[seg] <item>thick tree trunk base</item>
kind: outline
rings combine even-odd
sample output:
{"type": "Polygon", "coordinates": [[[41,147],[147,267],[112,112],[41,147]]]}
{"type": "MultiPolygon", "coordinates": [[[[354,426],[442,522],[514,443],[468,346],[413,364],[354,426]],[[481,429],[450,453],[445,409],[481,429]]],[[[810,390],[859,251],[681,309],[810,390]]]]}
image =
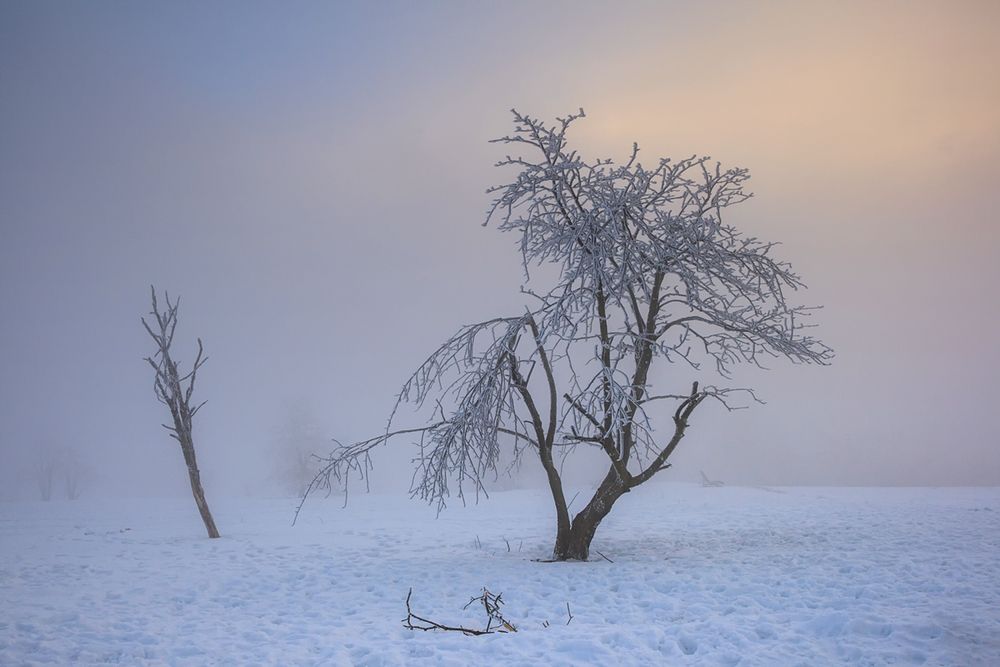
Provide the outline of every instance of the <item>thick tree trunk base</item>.
{"type": "Polygon", "coordinates": [[[627,490],[620,480],[616,472],[611,469],[586,507],[577,514],[568,530],[562,531],[558,534],[553,552],[553,561],[569,561],[573,560],[588,561],[590,554],[590,547],[597,529],[602,521],[611,510],[614,504],[627,490]]]}
{"type": "Polygon", "coordinates": [[[562,544],[557,544],[553,553],[553,560],[558,561],[587,561],[589,558],[591,540],[586,539],[582,536],[571,534],[569,538],[562,544]]]}
{"type": "Polygon", "coordinates": [[[589,560],[591,544],[602,517],[585,516],[581,514],[574,519],[572,528],[564,539],[558,539],[553,552],[553,558],[557,561],[569,561],[573,560],[584,561],[589,560]]]}

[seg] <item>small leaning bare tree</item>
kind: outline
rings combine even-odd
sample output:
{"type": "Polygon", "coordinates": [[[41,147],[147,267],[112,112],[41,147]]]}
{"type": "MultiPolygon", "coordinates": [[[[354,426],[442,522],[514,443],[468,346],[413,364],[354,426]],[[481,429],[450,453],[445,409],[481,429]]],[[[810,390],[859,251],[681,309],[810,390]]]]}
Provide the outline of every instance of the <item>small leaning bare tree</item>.
{"type": "Polygon", "coordinates": [[[203,354],[202,340],[197,338],[198,349],[194,364],[188,373],[181,375],[177,362],[172,358],[170,350],[176,328],[179,299],[171,303],[168,294],[164,293],[165,309],[160,311],[155,288],[151,286],[152,312],[155,327],[141,317],[142,324],[157,345],[157,351],[153,356],[144,358],[155,371],[154,392],[158,400],[169,408],[173,425],[162,424],[180,445],[188,471],[192,492],[209,537],[217,539],[220,535],[208,506],[200,478],[193,441],[193,418],[205,402],[191,407],[191,401],[197,372],[208,359],[203,354]]]}
{"type": "Polygon", "coordinates": [[[424,426],[394,430],[395,408],[384,434],[335,449],[309,490],[356,472],[368,478],[371,450],[398,435],[413,435],[419,444],[412,493],[443,507],[454,483],[461,498],[467,485],[479,492],[486,477],[495,475],[503,440],[514,442],[515,458],[532,451],[545,471],[557,515],[554,560],[587,559],[594,533],[617,499],[670,466],[668,461],[685,435],[695,410],[708,399],[734,410],[737,391],[755,401],[751,391],[689,381],[682,391],[655,392],[650,377],[656,362],[679,363],[697,372],[706,360],[714,373],[728,379],[732,365],[743,361],[760,366],[765,357],[783,357],[799,363],[828,364],[833,351],[804,331],[810,308],[790,304],[785,297],[804,285],[788,264],[770,256],[775,244],[746,237],[722,221],[722,211],[749,198],[742,188],[750,174],[744,169],[723,169],[705,157],[656,160],[650,168],[640,162],[635,144],[627,161],[587,160],[567,146],[567,129],[584,115],[582,111],[550,125],[514,111],[515,133],[497,141],[527,154],[507,157],[497,165],[516,169],[514,180],[489,190],[496,198],[486,220],[498,219],[500,230],[517,233],[532,305],[522,314],[467,325],[435,351],[403,385],[396,407],[407,402],[434,409],[424,426]],[[557,459],[580,446],[595,447],[606,455],[609,469],[587,505],[571,518],[557,459]],[[556,283],[541,291],[531,288],[529,268],[541,265],[556,269],[556,283]],[[655,427],[658,415],[668,428],[661,437],[655,427]]]}

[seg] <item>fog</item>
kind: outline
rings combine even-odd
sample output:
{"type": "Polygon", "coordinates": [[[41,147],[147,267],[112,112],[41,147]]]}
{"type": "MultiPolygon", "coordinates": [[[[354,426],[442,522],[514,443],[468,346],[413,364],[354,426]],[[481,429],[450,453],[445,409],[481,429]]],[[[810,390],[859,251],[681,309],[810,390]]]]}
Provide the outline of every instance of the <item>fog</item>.
{"type": "MultiPolygon", "coordinates": [[[[729,415],[718,409],[698,415],[664,478],[694,481],[700,469],[731,484],[1000,485],[1000,428],[997,421],[1000,316],[996,174],[1000,164],[1000,6],[995,3],[476,3],[164,4],[4,2],[0,12],[0,499],[36,496],[31,470],[41,451],[73,451],[84,472],[83,493],[117,495],[189,493],[180,452],[161,425],[169,415],[153,396],[151,371],[142,359],[154,350],[138,319],[148,311],[150,283],[181,297],[178,356],[189,364],[200,336],[209,357],[195,391],[207,403],[196,419],[196,441],[207,494],[274,494],[283,433],[295,424],[346,442],[379,432],[406,375],[461,324],[523,308],[521,260],[512,237],[482,224],[489,200],[485,189],[509,176],[491,166],[503,153],[487,140],[509,133],[511,107],[548,119],[585,108],[572,140],[587,155],[622,157],[636,140],[645,159],[698,153],[751,169],[754,198],[731,211],[728,221],[750,234],[782,242],[778,255],[791,261],[810,287],[798,299],[825,307],[815,317],[817,332],[838,354],[829,368],[773,363],[769,372],[738,372],[735,382],[752,384],[767,404],[729,415]]],[[[412,450],[402,440],[378,457],[377,490],[406,491],[412,450]]],[[[684,386],[685,370],[677,366],[658,378],[684,386]]]]}

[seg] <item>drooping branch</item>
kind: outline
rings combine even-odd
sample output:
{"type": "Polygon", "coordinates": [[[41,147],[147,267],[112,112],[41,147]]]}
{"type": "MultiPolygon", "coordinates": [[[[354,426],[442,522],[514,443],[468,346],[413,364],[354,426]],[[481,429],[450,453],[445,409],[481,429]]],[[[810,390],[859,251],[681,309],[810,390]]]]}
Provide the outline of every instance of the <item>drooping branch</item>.
{"type": "MultiPolygon", "coordinates": [[[[345,481],[350,473],[355,472],[365,478],[371,467],[371,452],[396,436],[412,434],[418,434],[422,437],[429,431],[443,426],[445,422],[441,421],[422,427],[398,430],[384,433],[374,437],[348,445],[338,444],[331,454],[319,459],[324,463],[308,484],[296,509],[292,523],[295,524],[305,502],[315,490],[324,489],[331,493],[335,481],[345,481]]],[[[348,487],[345,483],[345,502],[348,487]]]]}
{"type": "MultiPolygon", "coordinates": [[[[554,409],[546,425],[537,409],[520,368],[523,361],[519,347],[522,333],[531,331],[532,312],[522,316],[494,319],[464,327],[427,358],[403,385],[385,432],[377,436],[335,449],[321,460],[322,466],[303,498],[318,488],[331,489],[331,479],[341,482],[346,494],[350,475],[355,473],[367,482],[373,450],[398,436],[414,435],[418,451],[411,491],[413,495],[437,504],[439,510],[444,508],[453,482],[457,484],[456,495],[463,500],[466,485],[471,485],[477,494],[485,492],[484,481],[488,475],[495,474],[501,450],[500,436],[511,436],[542,451],[551,449],[557,420],[554,409]],[[402,405],[408,403],[418,408],[424,406],[433,391],[434,419],[424,426],[397,429],[392,426],[402,405]],[[524,431],[524,410],[530,414],[531,429],[524,431]]],[[[546,353],[538,331],[534,346],[527,351],[528,358],[546,353]]],[[[541,362],[546,366],[550,361],[546,355],[541,362]]],[[[554,383],[550,368],[548,372],[550,383],[554,383]]]]}

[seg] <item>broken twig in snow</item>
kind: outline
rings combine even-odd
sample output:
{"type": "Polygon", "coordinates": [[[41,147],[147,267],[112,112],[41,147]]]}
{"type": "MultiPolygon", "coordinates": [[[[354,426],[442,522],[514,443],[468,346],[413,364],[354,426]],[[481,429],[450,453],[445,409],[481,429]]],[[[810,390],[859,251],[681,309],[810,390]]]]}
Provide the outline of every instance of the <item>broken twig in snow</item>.
{"type": "Polygon", "coordinates": [[[411,587],[406,598],[407,618],[403,620],[404,627],[408,629],[429,631],[436,630],[460,632],[469,636],[478,636],[487,634],[517,632],[516,627],[504,618],[500,609],[503,604],[502,594],[493,594],[484,587],[481,596],[471,598],[462,609],[466,609],[475,602],[481,602],[487,615],[487,623],[485,629],[469,628],[462,626],[449,626],[414,614],[410,604],[412,593],[411,587]]]}

